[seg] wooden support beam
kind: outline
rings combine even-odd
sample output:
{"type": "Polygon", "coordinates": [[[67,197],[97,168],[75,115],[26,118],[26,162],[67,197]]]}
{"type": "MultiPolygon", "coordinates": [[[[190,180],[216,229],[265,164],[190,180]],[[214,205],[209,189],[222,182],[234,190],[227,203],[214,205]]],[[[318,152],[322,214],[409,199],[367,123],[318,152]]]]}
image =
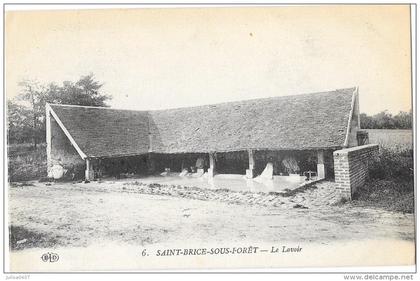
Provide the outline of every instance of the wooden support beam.
{"type": "Polygon", "coordinates": [[[255,162],[253,150],[248,150],[249,167],[250,168],[246,170],[246,178],[252,179],[254,176],[255,162]]]}
{"type": "Polygon", "coordinates": [[[48,177],[52,177],[50,170],[52,166],[52,159],[51,155],[52,149],[52,144],[51,125],[51,120],[50,107],[48,103],[46,105],[46,140],[47,160],[47,169],[48,177]]]}
{"type": "Polygon", "coordinates": [[[216,164],[215,157],[216,153],[209,153],[209,164],[208,175],[209,177],[213,177],[215,174],[216,164]]]}
{"type": "Polygon", "coordinates": [[[254,170],[255,166],[254,154],[252,150],[248,150],[249,162],[249,168],[250,170],[254,170]]]}
{"type": "Polygon", "coordinates": [[[325,162],[324,156],[324,152],[323,150],[319,150],[318,152],[317,150],[317,159],[318,157],[317,166],[317,178],[320,179],[324,179],[325,177],[325,167],[324,160],[325,162]]]}

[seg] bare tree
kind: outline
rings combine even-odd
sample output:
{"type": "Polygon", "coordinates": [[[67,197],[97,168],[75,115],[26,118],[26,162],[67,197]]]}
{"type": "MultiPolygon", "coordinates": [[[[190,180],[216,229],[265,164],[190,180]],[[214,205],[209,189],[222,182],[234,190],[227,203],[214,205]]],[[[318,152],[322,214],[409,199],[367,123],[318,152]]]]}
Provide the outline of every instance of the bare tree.
{"type": "Polygon", "coordinates": [[[18,96],[19,100],[29,103],[30,112],[31,118],[31,129],[32,137],[34,148],[36,148],[40,137],[40,129],[42,125],[44,113],[44,108],[46,97],[46,93],[45,88],[36,81],[27,80],[23,80],[18,84],[21,90],[18,96]]]}

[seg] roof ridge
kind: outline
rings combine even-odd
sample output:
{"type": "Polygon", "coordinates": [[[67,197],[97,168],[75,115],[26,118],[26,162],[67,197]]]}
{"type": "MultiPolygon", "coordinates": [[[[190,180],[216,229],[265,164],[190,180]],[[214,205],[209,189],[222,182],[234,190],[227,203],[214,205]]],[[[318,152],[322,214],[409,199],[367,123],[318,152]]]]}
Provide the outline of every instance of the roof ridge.
{"type": "Polygon", "coordinates": [[[87,108],[100,109],[114,110],[125,111],[143,112],[147,113],[149,111],[147,110],[142,110],[128,109],[112,108],[108,107],[92,106],[79,105],[65,104],[47,103],[48,104],[51,106],[71,107],[87,108]]]}
{"type": "Polygon", "coordinates": [[[244,100],[230,101],[215,103],[200,105],[170,108],[164,109],[139,110],[133,109],[124,109],[104,107],[94,106],[73,105],[69,104],[58,104],[48,103],[49,105],[58,106],[76,107],[89,108],[103,109],[112,110],[120,110],[136,112],[143,112],[147,113],[152,112],[160,112],[170,110],[184,109],[193,108],[213,106],[220,105],[231,104],[243,102],[248,102],[260,100],[277,99],[300,96],[317,95],[330,93],[343,91],[348,90],[352,90],[351,95],[357,89],[357,85],[356,87],[342,88],[331,90],[318,92],[306,93],[295,94],[291,95],[277,96],[258,98],[246,99],[244,100]]]}
{"type": "Polygon", "coordinates": [[[149,112],[163,111],[170,110],[185,109],[203,107],[230,104],[245,102],[257,101],[275,99],[282,99],[292,97],[297,97],[310,96],[324,94],[331,94],[335,92],[346,91],[352,91],[348,94],[353,96],[354,90],[355,92],[358,87],[357,86],[353,86],[355,87],[343,88],[332,90],[317,92],[310,92],[290,95],[278,96],[267,97],[259,98],[254,98],[234,101],[230,101],[208,104],[192,106],[178,107],[173,108],[161,109],[149,110],[149,112]]]}

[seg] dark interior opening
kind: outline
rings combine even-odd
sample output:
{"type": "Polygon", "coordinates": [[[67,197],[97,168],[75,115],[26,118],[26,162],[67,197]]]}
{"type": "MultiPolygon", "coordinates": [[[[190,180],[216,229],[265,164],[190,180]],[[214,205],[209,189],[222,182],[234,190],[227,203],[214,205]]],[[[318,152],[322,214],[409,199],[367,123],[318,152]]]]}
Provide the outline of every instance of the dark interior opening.
{"type": "Polygon", "coordinates": [[[171,154],[161,154],[153,153],[151,156],[153,159],[155,165],[154,170],[155,173],[159,173],[163,172],[167,168],[169,168],[171,172],[180,172],[184,169],[188,169],[189,172],[195,172],[196,170],[197,159],[201,157],[204,161],[204,171],[206,172],[209,166],[209,158],[208,154],[204,153],[193,153],[171,154]]]}
{"type": "Polygon", "coordinates": [[[249,167],[248,152],[246,151],[235,151],[237,152],[232,152],[216,153],[216,169],[217,173],[224,174],[241,174],[245,175],[246,171],[249,167]]]}
{"type": "Polygon", "coordinates": [[[258,151],[254,152],[255,166],[255,171],[256,175],[260,175],[265,168],[268,162],[273,163],[273,174],[276,175],[302,174],[306,171],[317,171],[317,156],[316,152],[312,151],[275,151],[267,150],[265,151],[258,151]]]}
{"type": "MultiPolygon", "coordinates": [[[[208,171],[209,165],[209,153],[194,153],[164,154],[152,153],[143,155],[122,157],[95,159],[92,162],[95,171],[99,177],[105,175],[118,177],[122,174],[147,175],[152,173],[157,174],[164,172],[167,167],[172,172],[181,172],[184,168],[191,172],[196,172],[197,159],[202,157],[204,173],[208,171]]],[[[288,175],[293,172],[302,175],[307,171],[317,171],[317,151],[267,151],[254,151],[254,159],[255,163],[254,168],[255,175],[261,174],[268,162],[273,163],[273,171],[274,175],[288,175]],[[284,159],[288,159],[293,165],[285,165],[284,159]],[[298,170],[289,169],[294,166],[293,163],[297,164],[298,170]]],[[[216,172],[220,174],[238,174],[245,175],[249,166],[248,151],[236,151],[234,152],[217,152],[215,159],[216,172]]],[[[324,153],[324,161],[327,178],[333,178],[334,174],[333,159],[333,150],[326,150],[324,153]]]]}
{"type": "Polygon", "coordinates": [[[105,175],[118,177],[122,174],[128,174],[143,175],[147,174],[147,155],[140,155],[138,156],[130,156],[124,157],[108,158],[98,159],[95,161],[93,161],[94,169],[97,172],[101,175],[105,175]]]}

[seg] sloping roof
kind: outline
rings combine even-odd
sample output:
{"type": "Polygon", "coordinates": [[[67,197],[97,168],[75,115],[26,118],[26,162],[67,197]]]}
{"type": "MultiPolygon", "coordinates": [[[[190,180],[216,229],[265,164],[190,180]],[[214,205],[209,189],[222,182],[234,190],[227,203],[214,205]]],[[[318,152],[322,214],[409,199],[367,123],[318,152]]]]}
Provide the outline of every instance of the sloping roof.
{"type": "Polygon", "coordinates": [[[350,88],[326,92],[241,101],[202,106],[152,111],[132,111],[70,106],[51,106],[81,149],[88,156],[113,156],[145,153],[149,151],[159,153],[173,153],[231,151],[250,149],[291,150],[337,148],[342,147],[346,138],[348,122],[352,108],[352,98],[356,88],[350,88]]]}
{"type": "Polygon", "coordinates": [[[130,155],[135,155],[147,153],[149,148],[148,129],[148,113],[143,111],[117,110],[113,109],[77,106],[57,105],[50,104],[51,107],[81,150],[89,157],[104,157],[130,155]]]}
{"type": "Polygon", "coordinates": [[[250,149],[305,149],[339,147],[344,144],[354,88],[329,92],[250,100],[212,105],[156,111],[151,111],[150,127],[152,134],[153,151],[170,153],[177,152],[189,152],[228,151],[250,149]]]}

